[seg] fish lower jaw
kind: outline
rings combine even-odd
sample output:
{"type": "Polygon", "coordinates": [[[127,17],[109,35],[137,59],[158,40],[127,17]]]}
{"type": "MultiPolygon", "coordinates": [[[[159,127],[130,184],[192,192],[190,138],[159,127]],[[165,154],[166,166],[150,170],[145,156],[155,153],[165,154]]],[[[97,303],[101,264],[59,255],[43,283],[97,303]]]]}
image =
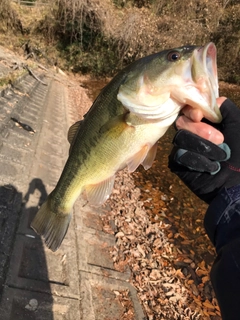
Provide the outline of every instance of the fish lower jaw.
{"type": "Polygon", "coordinates": [[[131,113],[130,120],[127,120],[126,123],[131,126],[137,127],[143,125],[152,125],[155,129],[156,130],[160,129],[161,130],[166,127],[166,130],[174,122],[178,115],[181,108],[180,108],[171,114],[163,115],[161,117],[157,116],[155,117],[151,117],[151,115],[147,115],[137,114],[131,113]],[[137,118],[138,120],[136,121],[132,121],[133,118],[134,120],[137,118]]]}
{"type": "Polygon", "coordinates": [[[176,117],[179,112],[184,105],[184,104],[170,98],[164,103],[160,105],[155,106],[151,106],[134,104],[128,106],[128,110],[130,111],[130,115],[133,115],[143,121],[151,123],[152,122],[159,122],[164,121],[173,117],[176,117]]]}
{"type": "Polygon", "coordinates": [[[185,99],[185,105],[187,105],[193,109],[195,109],[200,110],[205,118],[214,123],[220,123],[222,120],[222,116],[220,111],[217,105],[217,102],[213,100],[214,101],[208,101],[207,97],[205,100],[202,96],[198,99],[188,98],[185,99]]]}
{"type": "Polygon", "coordinates": [[[166,130],[173,124],[176,119],[178,115],[180,110],[178,112],[168,116],[165,118],[156,119],[156,126],[160,128],[166,128],[166,130]]]}
{"type": "Polygon", "coordinates": [[[212,122],[217,123],[221,122],[222,118],[221,114],[217,105],[216,98],[214,94],[209,94],[209,89],[204,88],[202,87],[203,92],[197,87],[192,85],[187,87],[179,92],[175,92],[171,97],[171,98],[176,100],[178,104],[181,104],[183,109],[184,106],[188,106],[194,109],[202,110],[201,111],[202,113],[205,118],[212,122]]]}

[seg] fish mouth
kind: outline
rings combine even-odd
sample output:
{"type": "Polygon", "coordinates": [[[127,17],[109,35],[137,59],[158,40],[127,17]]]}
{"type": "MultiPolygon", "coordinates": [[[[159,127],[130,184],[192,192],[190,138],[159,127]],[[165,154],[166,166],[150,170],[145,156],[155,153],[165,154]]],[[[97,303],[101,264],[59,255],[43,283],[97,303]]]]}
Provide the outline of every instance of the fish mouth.
{"type": "Polygon", "coordinates": [[[194,108],[198,108],[202,111],[205,118],[212,122],[217,123],[221,122],[222,118],[216,99],[219,97],[218,84],[217,64],[216,60],[217,51],[215,45],[211,42],[204,46],[196,48],[193,52],[193,54],[190,60],[192,84],[189,85],[194,87],[189,91],[192,92],[192,97],[188,97],[187,104],[194,108]]]}
{"type": "MultiPolygon", "coordinates": [[[[209,86],[213,94],[211,97],[216,99],[219,95],[218,88],[218,81],[217,66],[216,59],[217,51],[215,46],[212,42],[211,42],[204,47],[200,47],[197,51],[196,49],[194,53],[198,59],[202,62],[204,71],[205,71],[209,78],[209,86]]],[[[214,101],[212,101],[212,104],[214,104],[214,101]]]]}
{"type": "Polygon", "coordinates": [[[187,105],[195,109],[201,110],[204,117],[215,124],[221,122],[222,118],[216,99],[219,95],[218,90],[218,81],[216,57],[217,50],[214,44],[211,42],[206,45],[201,47],[193,46],[182,47],[174,50],[179,53],[180,59],[173,62],[166,59],[161,63],[161,68],[158,67],[157,63],[151,65],[147,65],[136,74],[136,76],[121,84],[118,91],[117,98],[127,110],[147,120],[154,121],[160,121],[175,117],[183,107],[187,105]],[[165,68],[162,67],[163,62],[166,64],[165,68]]]}

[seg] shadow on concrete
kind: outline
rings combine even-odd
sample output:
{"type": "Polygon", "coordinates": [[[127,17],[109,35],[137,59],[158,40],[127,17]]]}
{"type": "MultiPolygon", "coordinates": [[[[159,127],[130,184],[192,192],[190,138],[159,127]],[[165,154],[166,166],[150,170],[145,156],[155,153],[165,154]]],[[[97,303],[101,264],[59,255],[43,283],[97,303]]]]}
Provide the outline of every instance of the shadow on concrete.
{"type": "Polygon", "coordinates": [[[52,309],[53,302],[46,258],[43,244],[40,237],[30,228],[30,224],[39,207],[45,200],[47,196],[46,189],[41,179],[33,179],[30,183],[25,198],[11,185],[0,186],[0,283],[1,287],[0,291],[1,301],[0,312],[2,320],[54,320],[52,309]]]}
{"type": "Polygon", "coordinates": [[[41,206],[46,199],[48,195],[46,191],[45,185],[43,183],[41,179],[37,178],[35,178],[30,182],[28,191],[25,196],[24,199],[27,203],[29,201],[30,195],[36,193],[34,192],[39,192],[39,201],[38,205],[41,206]]]}
{"type": "Polygon", "coordinates": [[[0,186],[0,295],[2,294],[3,286],[4,285],[7,271],[7,267],[9,264],[9,255],[12,249],[17,227],[19,220],[19,214],[21,209],[22,199],[22,194],[18,192],[14,186],[10,185],[0,186]]]}

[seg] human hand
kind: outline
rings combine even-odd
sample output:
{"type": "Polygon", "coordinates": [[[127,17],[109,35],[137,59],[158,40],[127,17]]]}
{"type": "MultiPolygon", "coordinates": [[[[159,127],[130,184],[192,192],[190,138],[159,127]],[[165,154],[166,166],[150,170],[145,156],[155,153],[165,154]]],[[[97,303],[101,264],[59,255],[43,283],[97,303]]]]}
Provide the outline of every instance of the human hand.
{"type": "Polygon", "coordinates": [[[187,107],[183,110],[184,114],[177,120],[176,125],[179,130],[176,134],[173,141],[174,147],[169,157],[169,167],[171,171],[178,175],[183,182],[200,198],[208,203],[215,197],[220,189],[224,187],[228,188],[240,184],[240,109],[232,102],[224,97],[220,97],[218,101],[223,118],[222,123],[217,125],[209,122],[200,122],[202,115],[199,111],[193,111],[187,107]]]}
{"type": "MultiPolygon", "coordinates": [[[[202,112],[198,109],[194,109],[188,106],[186,106],[182,111],[182,115],[178,117],[178,118],[175,124],[178,130],[182,129],[190,131],[195,134],[214,143],[218,145],[219,144],[223,143],[224,139],[223,134],[213,126],[209,124],[202,122],[201,121],[203,117],[203,116],[202,112]]],[[[219,97],[221,98],[217,98],[217,103],[219,108],[227,98],[225,97],[219,97]]]]}

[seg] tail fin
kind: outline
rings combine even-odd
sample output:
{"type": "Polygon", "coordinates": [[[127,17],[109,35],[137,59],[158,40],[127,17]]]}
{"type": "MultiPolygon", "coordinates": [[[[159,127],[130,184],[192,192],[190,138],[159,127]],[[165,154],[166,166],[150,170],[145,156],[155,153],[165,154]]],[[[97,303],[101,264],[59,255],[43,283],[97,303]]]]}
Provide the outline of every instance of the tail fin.
{"type": "Polygon", "coordinates": [[[53,251],[57,250],[61,244],[66,234],[71,218],[71,214],[66,214],[56,213],[50,210],[50,198],[48,198],[46,202],[42,205],[34,219],[31,224],[31,228],[39,235],[43,236],[46,246],[53,251]]]}

